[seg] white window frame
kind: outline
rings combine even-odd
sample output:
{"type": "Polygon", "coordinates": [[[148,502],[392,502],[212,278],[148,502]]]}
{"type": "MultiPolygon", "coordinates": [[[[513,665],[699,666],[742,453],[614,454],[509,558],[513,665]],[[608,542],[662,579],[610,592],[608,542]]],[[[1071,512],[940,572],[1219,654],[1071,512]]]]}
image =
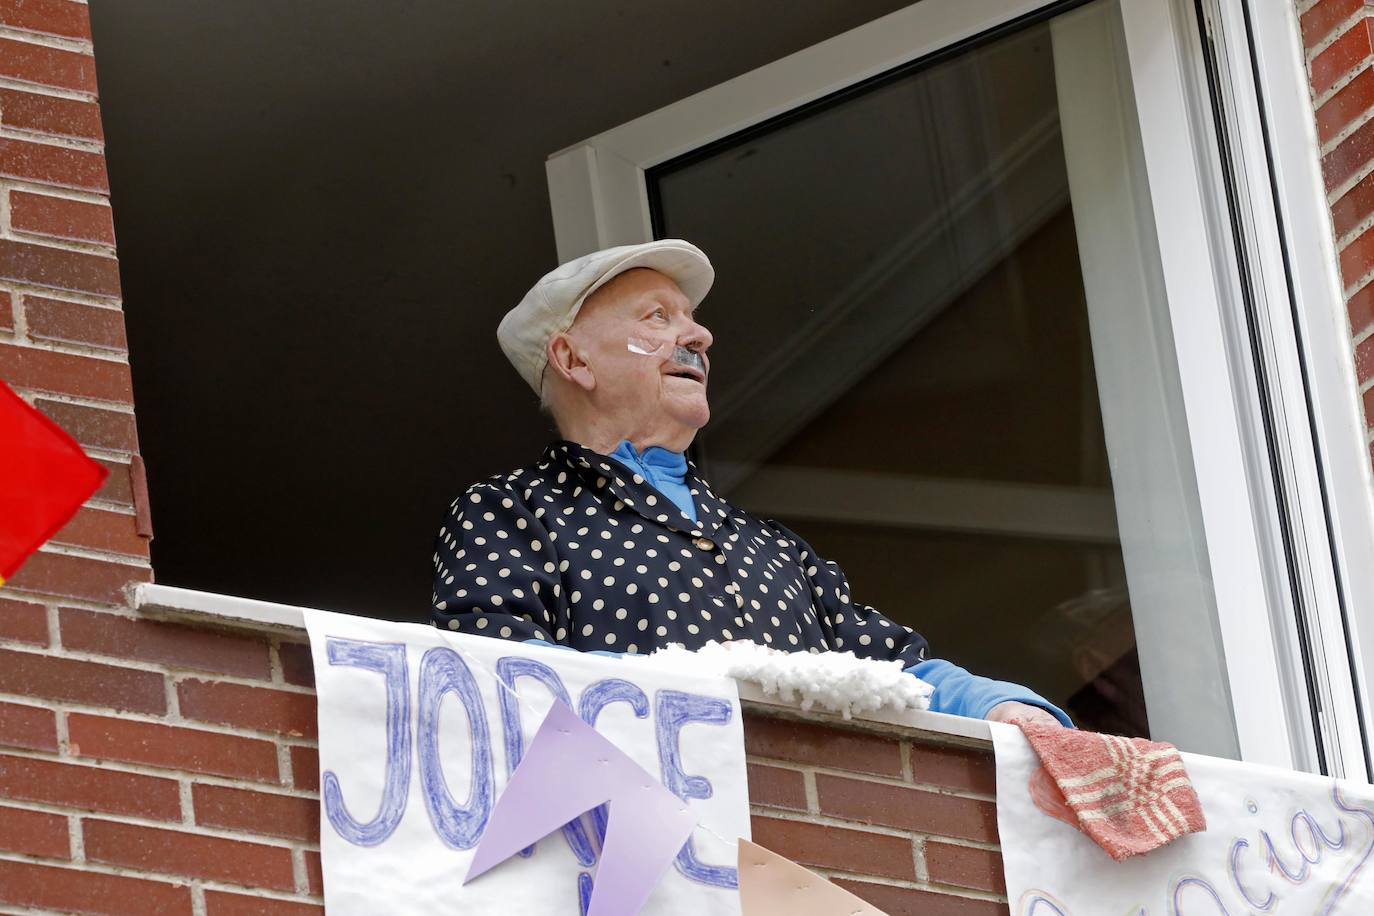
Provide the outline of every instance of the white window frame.
{"type": "Polygon", "coordinates": [[[1231,69],[1243,106],[1252,113],[1242,151],[1259,169],[1268,164],[1273,180],[1252,186],[1256,208],[1283,218],[1262,221],[1270,273],[1276,287],[1268,300],[1279,343],[1274,350],[1289,357],[1287,395],[1293,401],[1305,394],[1311,413],[1299,417],[1310,426],[1307,461],[1302,462],[1301,501],[1310,526],[1330,536],[1308,538],[1318,548],[1309,559],[1322,596],[1324,634],[1329,655],[1342,654],[1341,636],[1348,640],[1349,676],[1365,733],[1366,767],[1374,720],[1368,687],[1374,674],[1374,486],[1333,226],[1320,167],[1320,150],[1296,5],[1249,2],[1247,21],[1241,0],[1207,0],[1204,5],[1216,42],[1226,48],[1235,62],[1231,69]],[[1287,286],[1276,258],[1285,251],[1288,259],[1287,286]],[[1262,136],[1259,115],[1262,111],[1269,131],[1262,136]]]}
{"type": "MultiPolygon", "coordinates": [[[[1374,637],[1359,642],[1358,620],[1345,629],[1337,589],[1374,615],[1369,597],[1374,571],[1349,561],[1371,553],[1368,469],[1361,475],[1348,459],[1365,449],[1349,449],[1352,381],[1326,363],[1312,374],[1314,407],[1326,455],[1302,447],[1308,416],[1292,399],[1302,386],[1283,387],[1285,431],[1292,440],[1290,486],[1310,554],[1303,579],[1312,619],[1302,634],[1286,599],[1287,574],[1278,575],[1271,494],[1266,496],[1267,470],[1256,454],[1256,394],[1248,354],[1236,349],[1234,252],[1220,237],[1216,140],[1207,101],[1200,43],[1191,5],[1180,0],[1123,0],[1121,20],[1141,132],[1153,220],[1157,234],[1198,493],[1239,754],[1245,761],[1315,770],[1318,741],[1323,743],[1328,771],[1367,779],[1353,680],[1362,682],[1364,667],[1352,672],[1341,649],[1350,638],[1362,665],[1374,663],[1374,637]],[[1299,645],[1304,634],[1326,649],[1314,682],[1326,721],[1319,736],[1313,728],[1299,645]],[[1330,515],[1345,570],[1339,581],[1321,533],[1327,525],[1317,461],[1324,456],[1328,504],[1342,503],[1330,515]]],[[[644,170],[866,79],[1052,5],[1044,0],[924,0],[552,154],[546,164],[559,261],[601,248],[653,238],[644,170]]],[[[1271,117],[1310,126],[1310,111],[1281,90],[1293,88],[1293,12],[1289,4],[1269,4],[1257,48],[1277,85],[1266,90],[1271,117]]],[[[1331,334],[1333,257],[1328,246],[1295,263],[1303,315],[1311,319],[1303,337],[1309,363],[1329,358],[1339,339],[1331,334]]],[[[1284,177],[1288,234],[1319,221],[1313,211],[1315,147],[1298,142],[1279,159],[1284,177]]],[[[1274,208],[1262,193],[1250,205],[1257,236],[1273,243],[1254,246],[1269,294],[1285,275],[1274,208]]],[[[1256,108],[1233,137],[1247,163],[1266,162],[1256,108]]],[[[1217,18],[1243,34],[1242,0],[1215,0],[1217,18]]],[[[1277,369],[1290,381],[1299,350],[1278,319],[1274,343],[1294,347],[1277,369]]],[[[1248,48],[1227,58],[1236,71],[1248,66],[1248,48]]],[[[1273,295],[1265,296],[1266,314],[1281,311],[1273,295]]]]}

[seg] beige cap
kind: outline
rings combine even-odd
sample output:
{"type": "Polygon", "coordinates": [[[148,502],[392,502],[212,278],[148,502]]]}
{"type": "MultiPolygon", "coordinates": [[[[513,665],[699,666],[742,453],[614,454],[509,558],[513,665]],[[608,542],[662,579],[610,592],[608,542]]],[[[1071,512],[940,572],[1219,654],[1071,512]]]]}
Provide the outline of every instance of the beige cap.
{"type": "Polygon", "coordinates": [[[664,239],[639,244],[614,247],[593,252],[563,264],[542,277],[502,319],[497,330],[498,341],[508,359],[535,392],[539,393],[543,373],[547,363],[547,342],[554,335],[567,330],[573,323],[583,303],[589,295],[618,274],[635,267],[653,268],[672,279],[695,307],[704,298],[714,281],[714,269],[704,252],[687,241],[679,239],[664,239]]]}

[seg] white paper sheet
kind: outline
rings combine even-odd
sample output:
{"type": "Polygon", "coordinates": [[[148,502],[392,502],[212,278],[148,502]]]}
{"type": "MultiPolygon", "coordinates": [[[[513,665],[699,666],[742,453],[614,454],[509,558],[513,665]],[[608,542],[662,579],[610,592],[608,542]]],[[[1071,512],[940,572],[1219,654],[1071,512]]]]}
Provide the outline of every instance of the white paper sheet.
{"type": "Polygon", "coordinates": [[[749,837],[747,786],[738,695],[734,680],[661,670],[644,658],[612,658],[440,631],[427,625],[401,624],[308,610],[306,622],[311,641],[319,698],[320,760],[323,791],[321,846],[326,905],[330,914],[422,913],[431,914],[579,914],[579,874],[594,874],[595,868],[581,866],[562,831],[544,838],[530,858],[515,857],[464,887],[462,883],[484,820],[482,798],[498,798],[508,779],[511,743],[517,736],[526,749],[553,699],[545,680],[563,684],[572,708],[582,714],[601,697],[595,728],[666,785],[672,745],[680,752],[680,773],[705,778],[688,802],[701,819],[690,843],[696,864],[670,868],[642,913],[738,915],[738,893],[733,887],[736,837],[749,837]],[[481,711],[475,727],[468,719],[464,694],[432,679],[421,685],[425,654],[435,650],[454,650],[471,676],[466,700],[481,711]],[[437,772],[461,818],[448,826],[449,842],[440,835],[432,812],[437,772]],[[689,694],[687,720],[675,730],[661,713],[689,694]],[[499,671],[514,682],[518,703],[498,684],[499,671]],[[481,773],[490,773],[489,793],[482,790],[481,773]],[[633,708],[642,695],[643,719],[633,708]],[[709,712],[722,721],[701,721],[709,712]]]}
{"type": "Polygon", "coordinates": [[[1184,753],[1184,763],[1202,802],[1208,828],[1152,852],[1117,863],[1077,829],[1040,811],[1032,801],[1027,782],[1040,763],[1017,727],[992,723],[997,762],[998,824],[1013,916],[1174,916],[1281,914],[1367,916],[1374,913],[1374,786],[1184,753]]]}

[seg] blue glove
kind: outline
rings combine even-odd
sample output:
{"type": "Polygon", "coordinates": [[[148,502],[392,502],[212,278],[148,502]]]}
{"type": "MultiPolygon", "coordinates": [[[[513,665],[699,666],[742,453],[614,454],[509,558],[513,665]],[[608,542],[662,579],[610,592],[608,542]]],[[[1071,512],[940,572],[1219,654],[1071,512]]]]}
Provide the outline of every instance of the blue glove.
{"type": "Polygon", "coordinates": [[[992,708],[1002,702],[1015,701],[1042,708],[1052,714],[1066,727],[1074,727],[1071,718],[1056,706],[1024,686],[979,676],[942,659],[930,659],[903,670],[931,684],[934,688],[929,707],[931,711],[983,719],[992,708]]]}

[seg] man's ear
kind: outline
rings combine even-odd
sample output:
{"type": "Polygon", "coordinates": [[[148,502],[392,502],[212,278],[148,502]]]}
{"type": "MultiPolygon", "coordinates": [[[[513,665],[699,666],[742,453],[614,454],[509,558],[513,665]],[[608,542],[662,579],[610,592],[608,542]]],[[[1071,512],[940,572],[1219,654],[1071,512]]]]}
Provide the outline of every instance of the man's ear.
{"type": "Polygon", "coordinates": [[[565,380],[587,391],[592,391],[595,387],[594,373],[573,341],[566,333],[552,335],[547,346],[548,368],[565,380]]]}

